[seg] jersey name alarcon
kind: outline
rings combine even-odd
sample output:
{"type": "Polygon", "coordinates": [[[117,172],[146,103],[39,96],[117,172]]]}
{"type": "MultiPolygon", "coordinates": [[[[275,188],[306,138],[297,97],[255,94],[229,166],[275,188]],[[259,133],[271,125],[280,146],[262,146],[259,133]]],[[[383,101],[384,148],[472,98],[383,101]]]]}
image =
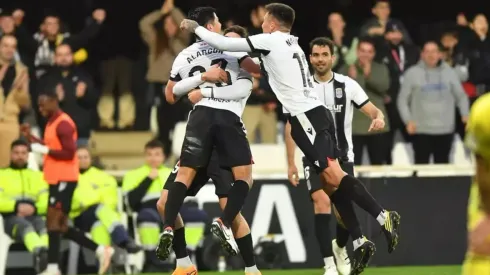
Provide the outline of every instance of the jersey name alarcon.
{"type": "Polygon", "coordinates": [[[262,67],[267,74],[270,86],[283,106],[284,112],[295,116],[322,105],[313,91],[313,82],[310,74],[307,60],[305,54],[298,44],[298,38],[287,33],[277,31],[270,34],[266,33],[250,36],[246,39],[252,51],[261,53],[262,67]]]}
{"type": "MultiPolygon", "coordinates": [[[[227,53],[214,48],[207,43],[202,41],[198,41],[180,52],[174,61],[169,79],[176,82],[200,73],[204,73],[214,65],[220,64],[220,67],[226,71],[228,75],[228,79],[227,83],[202,83],[199,88],[210,87],[221,87],[229,85],[235,86],[236,79],[247,78],[251,80],[250,74],[240,69],[240,61],[247,57],[247,53],[227,53]]],[[[222,109],[231,111],[241,118],[248,96],[238,100],[228,100],[216,98],[204,98],[194,105],[196,106],[205,106],[217,109],[222,109]]],[[[247,89],[237,85],[236,89],[247,89]]]]}
{"type": "Polygon", "coordinates": [[[321,82],[313,78],[314,81],[313,86],[316,93],[319,99],[327,108],[332,114],[335,119],[335,125],[338,144],[339,147],[348,146],[347,150],[347,155],[349,162],[354,162],[354,158],[352,136],[352,123],[354,107],[356,108],[360,108],[370,101],[365,92],[356,81],[347,76],[337,73],[333,73],[332,79],[326,82],[321,82]],[[335,83],[343,83],[344,88],[335,87],[335,83]],[[345,145],[341,144],[341,140],[346,140],[347,144],[345,145]],[[338,118],[343,118],[343,121],[337,121],[338,118]],[[344,135],[344,137],[340,137],[339,135],[344,135]]]}

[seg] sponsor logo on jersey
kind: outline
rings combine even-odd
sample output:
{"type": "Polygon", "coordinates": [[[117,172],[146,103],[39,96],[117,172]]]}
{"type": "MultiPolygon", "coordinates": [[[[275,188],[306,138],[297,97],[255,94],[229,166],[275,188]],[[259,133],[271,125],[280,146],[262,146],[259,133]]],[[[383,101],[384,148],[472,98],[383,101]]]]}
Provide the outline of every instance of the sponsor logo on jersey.
{"type": "Polygon", "coordinates": [[[343,104],[338,104],[340,105],[326,105],[326,108],[332,112],[333,113],[337,113],[342,112],[343,106],[343,104]]]}

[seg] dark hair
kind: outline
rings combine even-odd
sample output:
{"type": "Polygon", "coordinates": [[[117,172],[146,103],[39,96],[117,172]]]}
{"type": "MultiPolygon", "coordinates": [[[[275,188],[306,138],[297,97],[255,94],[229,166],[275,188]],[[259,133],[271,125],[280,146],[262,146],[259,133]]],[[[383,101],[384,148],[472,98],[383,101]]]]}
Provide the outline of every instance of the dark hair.
{"type": "Polygon", "coordinates": [[[322,46],[322,47],[326,46],[329,48],[331,56],[332,55],[334,54],[334,42],[330,39],[326,37],[316,37],[318,38],[314,38],[310,43],[310,53],[311,55],[314,46],[322,46]]]}
{"type": "Polygon", "coordinates": [[[234,25],[224,30],[224,35],[231,32],[236,33],[239,35],[241,36],[239,37],[246,38],[248,35],[248,33],[246,29],[245,28],[238,25],[234,25]]]}
{"type": "Polygon", "coordinates": [[[145,150],[150,149],[154,149],[158,148],[162,149],[163,152],[164,150],[164,146],[162,142],[156,139],[154,139],[146,143],[144,148],[145,150]]]}
{"type": "Polygon", "coordinates": [[[43,91],[39,93],[39,97],[41,96],[45,96],[51,99],[58,101],[58,96],[54,89],[53,90],[49,90],[43,91]]]}
{"type": "Polygon", "coordinates": [[[427,44],[435,44],[437,47],[439,51],[444,51],[444,47],[442,45],[439,41],[431,40],[427,40],[429,41],[424,42],[422,47],[422,51],[424,49],[427,44]]]}
{"type": "Polygon", "coordinates": [[[289,6],[285,4],[279,3],[273,3],[265,6],[266,11],[275,18],[285,27],[290,29],[293,25],[295,20],[295,11],[289,6]]]}
{"type": "Polygon", "coordinates": [[[199,7],[190,11],[188,14],[188,18],[195,21],[201,26],[205,27],[208,24],[215,19],[216,9],[215,9],[211,7],[199,7]]]}
{"type": "Polygon", "coordinates": [[[358,45],[358,49],[359,47],[362,43],[366,43],[371,45],[374,49],[375,48],[375,44],[373,40],[369,38],[365,38],[367,37],[359,39],[358,45]]]}
{"type": "Polygon", "coordinates": [[[375,2],[373,6],[375,7],[379,4],[386,4],[390,5],[390,1],[388,0],[375,0],[375,2]]]}
{"type": "Polygon", "coordinates": [[[30,147],[28,142],[23,139],[18,139],[14,141],[11,144],[11,149],[13,149],[15,147],[20,146],[24,146],[28,148],[29,150],[30,148],[28,147],[30,147]]]}

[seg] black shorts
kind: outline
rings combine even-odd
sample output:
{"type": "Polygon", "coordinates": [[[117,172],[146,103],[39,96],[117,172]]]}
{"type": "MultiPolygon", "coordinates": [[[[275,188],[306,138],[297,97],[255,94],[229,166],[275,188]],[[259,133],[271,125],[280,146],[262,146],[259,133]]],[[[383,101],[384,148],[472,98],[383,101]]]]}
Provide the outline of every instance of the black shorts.
{"type": "MultiPolygon", "coordinates": [[[[186,195],[191,197],[195,196],[204,185],[208,183],[211,178],[215,186],[215,191],[216,195],[220,198],[228,197],[228,193],[234,181],[234,178],[232,173],[231,168],[225,167],[220,166],[218,154],[217,154],[216,150],[213,150],[208,166],[204,167],[198,169],[195,177],[191,185],[188,190],[186,195]]],[[[174,169],[167,179],[163,189],[169,190],[168,189],[174,182],[176,178],[179,167],[179,162],[175,165],[174,169]]]]}
{"type": "Polygon", "coordinates": [[[252,164],[252,157],[244,126],[239,116],[230,111],[201,106],[196,106],[194,110],[190,113],[180,157],[180,166],[185,167],[189,167],[197,169],[207,167],[213,151],[215,149],[219,157],[219,162],[221,166],[228,167],[234,167],[252,164]]]}
{"type": "MultiPolygon", "coordinates": [[[[307,184],[308,190],[311,194],[319,190],[323,190],[323,185],[319,174],[312,172],[315,168],[311,163],[311,162],[304,157],[303,158],[303,162],[304,176],[307,184]]],[[[354,163],[350,162],[345,162],[340,164],[341,167],[343,171],[352,176],[354,176],[354,163]]]]}
{"type": "Polygon", "coordinates": [[[331,113],[323,106],[319,106],[296,116],[289,116],[288,119],[291,125],[291,135],[297,145],[305,155],[305,156],[313,165],[317,173],[321,173],[328,165],[327,159],[337,159],[339,156],[339,151],[336,140],[334,119],[331,113]]]}
{"type": "Polygon", "coordinates": [[[72,201],[73,195],[77,186],[77,182],[59,182],[53,185],[49,185],[49,201],[48,203],[49,207],[54,207],[62,210],[65,215],[69,215],[71,208],[72,201]]]}

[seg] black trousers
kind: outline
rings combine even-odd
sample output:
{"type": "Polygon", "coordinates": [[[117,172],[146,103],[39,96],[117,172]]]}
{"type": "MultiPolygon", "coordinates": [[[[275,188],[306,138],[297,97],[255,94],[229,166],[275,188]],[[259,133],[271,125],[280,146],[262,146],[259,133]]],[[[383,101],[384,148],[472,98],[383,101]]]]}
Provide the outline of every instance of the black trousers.
{"type": "Polygon", "coordinates": [[[436,135],[418,134],[414,135],[412,144],[414,152],[415,164],[428,164],[432,155],[435,164],[444,164],[449,163],[449,156],[452,146],[454,134],[450,134],[440,135],[436,135]]]}
{"type": "Polygon", "coordinates": [[[353,135],[353,141],[354,161],[355,165],[361,165],[362,163],[364,147],[367,147],[368,155],[371,165],[381,165],[387,163],[387,150],[389,150],[387,142],[389,138],[389,133],[379,133],[381,134],[363,135],[353,135]]]}

